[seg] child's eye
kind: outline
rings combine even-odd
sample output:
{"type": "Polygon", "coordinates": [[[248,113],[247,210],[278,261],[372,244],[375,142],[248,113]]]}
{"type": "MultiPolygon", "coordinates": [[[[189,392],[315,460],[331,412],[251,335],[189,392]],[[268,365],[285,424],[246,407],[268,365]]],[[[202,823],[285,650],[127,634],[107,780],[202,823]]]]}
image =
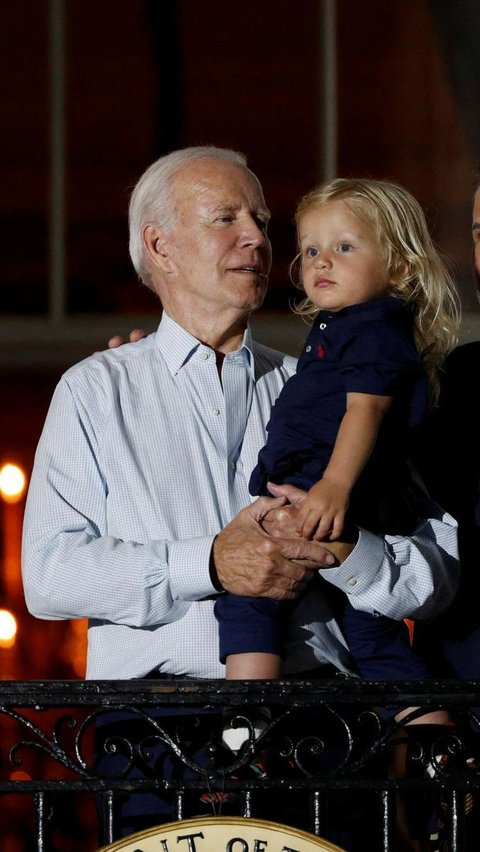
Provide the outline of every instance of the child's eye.
{"type": "Polygon", "coordinates": [[[305,252],[305,256],[311,258],[316,257],[318,254],[318,249],[317,249],[313,247],[308,247],[305,252]]]}
{"type": "Polygon", "coordinates": [[[342,253],[347,253],[351,251],[352,250],[352,246],[350,244],[346,243],[341,243],[339,246],[339,251],[342,253]]]}

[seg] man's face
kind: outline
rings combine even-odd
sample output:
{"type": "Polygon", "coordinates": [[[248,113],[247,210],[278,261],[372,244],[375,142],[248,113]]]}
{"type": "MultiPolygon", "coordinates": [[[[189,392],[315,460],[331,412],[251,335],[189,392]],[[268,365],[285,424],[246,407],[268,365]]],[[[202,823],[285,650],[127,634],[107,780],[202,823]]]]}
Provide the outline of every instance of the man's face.
{"type": "Polygon", "coordinates": [[[209,312],[216,317],[227,311],[240,316],[259,307],[265,297],[271,263],[271,246],[266,232],[269,216],[260,184],[249,170],[233,163],[210,158],[197,161],[182,169],[175,178],[174,193],[176,222],[173,228],[165,237],[172,282],[181,289],[182,306],[188,305],[192,311],[209,312]]]}
{"type": "Polygon", "coordinates": [[[476,192],[474,197],[473,218],[472,228],[473,244],[473,250],[474,272],[477,284],[477,293],[480,298],[480,187],[476,192]]]}

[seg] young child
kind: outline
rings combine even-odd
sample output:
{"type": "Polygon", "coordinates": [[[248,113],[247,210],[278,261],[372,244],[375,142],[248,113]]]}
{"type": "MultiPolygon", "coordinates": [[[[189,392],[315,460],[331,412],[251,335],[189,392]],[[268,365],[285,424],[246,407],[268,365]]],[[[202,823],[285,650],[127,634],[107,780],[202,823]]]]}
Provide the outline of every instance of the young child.
{"type": "MultiPolygon", "coordinates": [[[[411,439],[429,404],[435,404],[439,388],[438,372],[448,351],[455,345],[460,317],[455,288],[432,242],[421,207],[406,190],[390,182],[362,179],[337,179],[310,192],[300,202],[296,212],[298,263],[305,297],[296,312],[314,319],[294,376],[288,381],[272,409],[267,440],[250,479],[251,495],[269,494],[269,483],[292,483],[308,492],[298,512],[298,530],[304,537],[336,541],[353,525],[384,534],[410,534],[418,523],[413,501],[409,501],[411,439]]],[[[217,599],[216,614],[219,621],[221,658],[225,660],[228,679],[275,678],[281,675],[283,605],[272,601],[224,594],[217,599]]],[[[356,611],[344,595],[342,627],[358,672],[366,679],[423,679],[430,675],[422,660],[411,649],[405,624],[374,613],[356,611]]],[[[444,724],[449,718],[441,711],[421,717],[421,722],[444,724]]]]}

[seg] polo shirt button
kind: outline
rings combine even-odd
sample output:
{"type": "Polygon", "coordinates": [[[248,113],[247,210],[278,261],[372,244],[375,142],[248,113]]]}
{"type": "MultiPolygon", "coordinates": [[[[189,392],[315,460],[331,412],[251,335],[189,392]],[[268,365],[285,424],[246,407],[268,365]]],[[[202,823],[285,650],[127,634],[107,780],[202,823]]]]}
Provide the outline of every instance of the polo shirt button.
{"type": "Polygon", "coordinates": [[[324,330],[327,326],[327,324],[325,323],[320,323],[319,326],[320,330],[324,330]]]}
{"type": "Polygon", "coordinates": [[[307,345],[305,350],[306,352],[310,352],[312,348],[311,345],[307,345]]]}

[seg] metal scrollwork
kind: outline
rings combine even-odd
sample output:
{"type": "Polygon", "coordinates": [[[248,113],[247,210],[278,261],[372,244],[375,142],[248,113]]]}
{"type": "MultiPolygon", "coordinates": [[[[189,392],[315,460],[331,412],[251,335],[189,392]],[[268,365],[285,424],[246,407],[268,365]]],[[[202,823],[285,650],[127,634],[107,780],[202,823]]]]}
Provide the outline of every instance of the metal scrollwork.
{"type": "Polygon", "coordinates": [[[398,790],[429,791],[442,805],[451,802],[450,813],[463,813],[480,795],[480,737],[477,705],[480,685],[452,682],[372,684],[344,679],[340,682],[283,682],[264,684],[252,682],[91,682],[7,683],[0,684],[0,794],[30,793],[37,816],[39,838],[46,836],[58,822],[58,806],[52,796],[85,792],[102,795],[108,804],[108,824],[114,825],[115,797],[143,789],[174,799],[174,812],[179,819],[202,800],[219,816],[230,793],[242,816],[252,816],[255,796],[270,791],[297,791],[311,801],[315,827],[321,824],[322,796],[336,789],[372,791],[390,805],[398,790]],[[225,721],[246,731],[244,741],[236,752],[229,749],[222,737],[225,721]],[[436,709],[447,709],[456,725],[436,726],[422,724],[422,716],[436,709]],[[415,707],[401,722],[395,721],[396,707],[415,707]],[[257,710],[266,707],[269,711],[259,735],[257,710]],[[396,774],[391,767],[403,759],[405,772],[396,774]]]}

